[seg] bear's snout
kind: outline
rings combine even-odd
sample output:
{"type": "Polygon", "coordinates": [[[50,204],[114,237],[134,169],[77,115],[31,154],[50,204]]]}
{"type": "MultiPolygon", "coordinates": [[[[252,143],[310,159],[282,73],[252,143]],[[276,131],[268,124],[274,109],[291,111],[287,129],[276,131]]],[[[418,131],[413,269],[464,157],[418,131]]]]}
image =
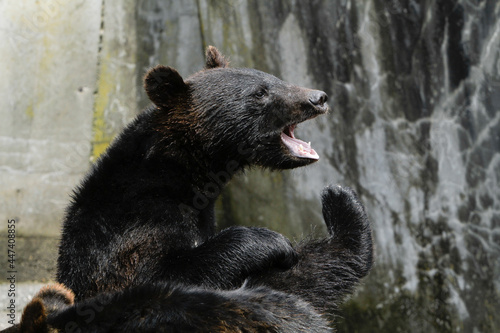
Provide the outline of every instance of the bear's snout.
{"type": "Polygon", "coordinates": [[[328,99],[328,95],[325,92],[317,90],[312,90],[309,94],[309,102],[314,106],[325,110],[326,112],[327,107],[326,103],[328,99]]]}

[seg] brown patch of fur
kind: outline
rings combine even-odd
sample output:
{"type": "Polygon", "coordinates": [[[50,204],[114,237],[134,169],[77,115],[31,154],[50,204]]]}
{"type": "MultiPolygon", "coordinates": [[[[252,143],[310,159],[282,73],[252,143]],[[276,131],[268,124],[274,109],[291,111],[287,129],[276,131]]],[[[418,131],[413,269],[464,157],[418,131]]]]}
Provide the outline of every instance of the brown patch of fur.
{"type": "Polygon", "coordinates": [[[74,293],[61,283],[57,283],[55,284],[49,285],[42,287],[35,297],[39,298],[44,299],[51,297],[55,297],[59,299],[69,306],[74,304],[74,297],[75,299],[74,293]]]}

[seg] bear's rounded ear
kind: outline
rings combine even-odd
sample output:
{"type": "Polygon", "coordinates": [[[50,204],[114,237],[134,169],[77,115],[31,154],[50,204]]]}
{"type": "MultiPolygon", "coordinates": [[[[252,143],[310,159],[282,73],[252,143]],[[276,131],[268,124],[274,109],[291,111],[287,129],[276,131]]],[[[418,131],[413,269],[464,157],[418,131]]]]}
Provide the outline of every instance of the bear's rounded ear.
{"type": "Polygon", "coordinates": [[[54,312],[58,310],[61,310],[67,306],[73,305],[75,296],[73,292],[62,284],[58,283],[45,286],[42,288],[40,290],[34,297],[42,300],[46,309],[48,313],[54,312]]]}
{"type": "Polygon", "coordinates": [[[144,87],[147,94],[151,101],[158,106],[166,106],[172,103],[173,98],[186,91],[188,89],[186,84],[178,72],[174,68],[158,65],[147,72],[144,78],[144,87]]]}
{"type": "Polygon", "coordinates": [[[25,308],[23,312],[20,324],[20,331],[29,333],[42,332],[48,332],[47,321],[47,315],[46,310],[43,303],[41,299],[35,297],[25,308]]]}
{"type": "Polygon", "coordinates": [[[205,69],[220,68],[222,68],[229,67],[229,63],[221,53],[213,46],[208,46],[207,50],[206,51],[206,62],[205,69]]]}

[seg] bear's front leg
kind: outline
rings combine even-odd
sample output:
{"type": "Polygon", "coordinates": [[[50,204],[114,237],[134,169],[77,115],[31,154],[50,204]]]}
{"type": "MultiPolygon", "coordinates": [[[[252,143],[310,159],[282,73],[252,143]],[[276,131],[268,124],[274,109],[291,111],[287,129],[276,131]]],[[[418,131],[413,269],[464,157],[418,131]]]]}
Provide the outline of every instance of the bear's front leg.
{"type": "Polygon", "coordinates": [[[362,277],[366,276],[373,264],[372,238],[370,224],[363,207],[356,195],[351,189],[338,186],[328,186],[322,191],[323,214],[329,233],[327,238],[314,240],[310,239],[302,242],[296,247],[298,255],[298,263],[290,269],[285,271],[272,270],[251,276],[246,283],[248,287],[265,285],[274,289],[294,294],[309,302],[319,310],[324,311],[335,309],[345,296],[351,292],[362,277]]]}
{"type": "Polygon", "coordinates": [[[246,278],[250,275],[275,269],[280,270],[287,270],[297,263],[297,253],[287,238],[280,234],[265,228],[247,227],[231,227],[210,238],[206,242],[192,249],[169,253],[164,263],[163,277],[170,281],[177,281],[187,284],[219,289],[230,289],[240,287],[246,278]]]}
{"type": "Polygon", "coordinates": [[[331,185],[322,190],[322,208],[323,216],[331,238],[331,242],[337,245],[338,250],[345,251],[359,260],[353,261],[353,268],[360,278],[364,277],[372,267],[373,259],[373,254],[372,237],[370,223],[365,211],[364,207],[353,190],[347,187],[342,187],[338,185],[331,185]]]}

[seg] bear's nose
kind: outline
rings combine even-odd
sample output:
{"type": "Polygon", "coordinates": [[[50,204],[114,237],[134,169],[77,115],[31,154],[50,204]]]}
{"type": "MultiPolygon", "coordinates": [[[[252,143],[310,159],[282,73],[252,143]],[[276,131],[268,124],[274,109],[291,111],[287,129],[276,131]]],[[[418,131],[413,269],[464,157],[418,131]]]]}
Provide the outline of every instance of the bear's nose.
{"type": "Polygon", "coordinates": [[[323,107],[327,100],[328,100],[328,96],[325,92],[321,91],[314,91],[310,94],[309,99],[310,103],[316,106],[323,107]]]}

